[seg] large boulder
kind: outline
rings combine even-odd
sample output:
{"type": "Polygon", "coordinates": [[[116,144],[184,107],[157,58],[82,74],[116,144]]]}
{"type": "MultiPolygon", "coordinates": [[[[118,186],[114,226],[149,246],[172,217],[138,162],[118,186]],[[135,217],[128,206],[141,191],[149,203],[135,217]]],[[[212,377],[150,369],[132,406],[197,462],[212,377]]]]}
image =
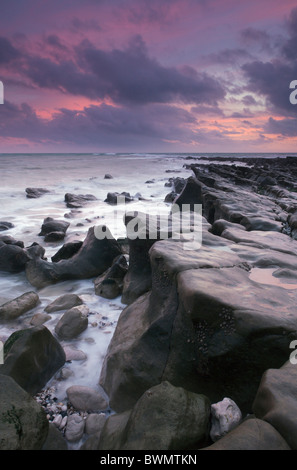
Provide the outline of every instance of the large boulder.
{"type": "Polygon", "coordinates": [[[70,242],[66,243],[59,249],[56,254],[50,258],[54,262],[58,262],[63,259],[68,259],[78,252],[81,247],[83,243],[82,241],[73,241],[75,242],[70,242]]]}
{"type": "Polygon", "coordinates": [[[1,405],[0,422],[0,450],[40,450],[47,438],[49,424],[43,409],[27,392],[20,387],[12,377],[0,374],[0,401],[1,405]]]}
{"type": "Polygon", "coordinates": [[[4,345],[4,364],[0,366],[0,374],[7,375],[11,377],[25,390],[32,395],[34,395],[41,390],[52,376],[62,367],[65,362],[65,354],[63,348],[57,340],[45,326],[41,325],[36,327],[15,331],[7,340],[4,345]]]}
{"type": "Polygon", "coordinates": [[[137,402],[129,414],[125,412],[118,416],[111,416],[107,421],[102,431],[98,448],[100,450],[181,450],[191,448],[205,442],[209,431],[210,403],[207,397],[192,393],[180,387],[175,387],[165,381],[146,391],[137,402]],[[122,422],[116,429],[108,421],[122,422]]]}
{"type": "MultiPolygon", "coordinates": [[[[297,324],[295,292],[277,286],[258,283],[250,279],[249,267],[244,256],[262,258],[264,253],[251,247],[242,247],[238,254],[232,252],[233,244],[205,231],[203,245],[198,251],[184,249],[183,244],[173,240],[157,241],[150,250],[150,260],[152,272],[152,290],[137,299],[122,312],[103,364],[100,381],[110,399],[111,407],[118,411],[128,410],[144,391],[165,379],[177,386],[182,386],[197,393],[203,393],[215,403],[223,399],[226,395],[236,402],[243,413],[250,412],[262,375],[266,369],[280,367],[287,359],[290,342],[297,337],[297,324]]],[[[271,264],[275,261],[272,250],[271,264]]]]}
{"type": "Polygon", "coordinates": [[[256,396],[253,405],[253,410],[256,416],[269,423],[277,430],[293,450],[297,450],[297,425],[296,421],[297,405],[297,371],[295,363],[286,362],[280,369],[269,369],[264,373],[256,396]]]}
{"type": "Polygon", "coordinates": [[[108,409],[108,404],[106,400],[101,393],[97,390],[93,388],[87,386],[79,385],[73,385],[66,390],[68,400],[73,406],[76,410],[83,411],[102,411],[108,409]]]}
{"type": "Polygon", "coordinates": [[[41,250],[35,246],[30,252],[32,259],[26,264],[26,275],[29,282],[36,288],[42,288],[50,284],[65,280],[76,279],[87,279],[98,276],[107,270],[111,265],[114,259],[122,253],[119,245],[106,228],[106,236],[101,238],[96,237],[94,227],[91,227],[80,249],[70,259],[62,260],[56,263],[49,262],[43,259],[41,250]]]}
{"type": "Polygon", "coordinates": [[[27,312],[35,308],[40,302],[39,297],[33,290],[29,292],[25,293],[18,297],[12,300],[7,302],[0,306],[0,322],[5,322],[12,321],[27,312]]]}

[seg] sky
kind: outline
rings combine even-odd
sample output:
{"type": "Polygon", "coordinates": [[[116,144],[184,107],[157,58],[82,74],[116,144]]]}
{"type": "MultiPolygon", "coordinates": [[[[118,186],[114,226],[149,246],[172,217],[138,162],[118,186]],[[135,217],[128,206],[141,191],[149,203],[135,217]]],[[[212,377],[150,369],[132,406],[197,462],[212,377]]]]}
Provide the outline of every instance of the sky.
{"type": "Polygon", "coordinates": [[[289,0],[151,0],[10,0],[0,0],[0,78],[4,87],[4,103],[0,105],[0,153],[62,152],[114,152],[189,153],[222,152],[226,153],[249,152],[297,152],[297,106],[290,102],[290,83],[297,78],[297,3],[289,0]]]}

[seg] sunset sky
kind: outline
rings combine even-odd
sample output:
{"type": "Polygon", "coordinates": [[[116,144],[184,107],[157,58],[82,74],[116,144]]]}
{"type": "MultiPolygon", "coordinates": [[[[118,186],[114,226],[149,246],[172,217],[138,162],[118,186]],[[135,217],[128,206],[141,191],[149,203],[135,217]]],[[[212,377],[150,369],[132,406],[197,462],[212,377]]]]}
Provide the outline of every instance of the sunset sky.
{"type": "Polygon", "coordinates": [[[297,79],[297,0],[10,0],[0,0],[0,79],[4,85],[4,104],[0,106],[0,152],[280,152],[297,152],[297,106],[290,103],[290,82],[297,79]]]}

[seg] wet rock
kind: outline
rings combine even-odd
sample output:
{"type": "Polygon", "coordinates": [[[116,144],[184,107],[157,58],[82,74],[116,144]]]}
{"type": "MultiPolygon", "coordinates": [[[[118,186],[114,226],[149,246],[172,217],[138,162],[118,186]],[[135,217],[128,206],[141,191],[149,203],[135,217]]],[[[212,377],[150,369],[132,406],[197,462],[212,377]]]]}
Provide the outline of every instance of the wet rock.
{"type": "Polygon", "coordinates": [[[210,436],[213,442],[215,442],[220,439],[226,434],[239,425],[242,419],[242,415],[240,410],[234,401],[228,398],[224,398],[222,401],[211,405],[211,423],[210,436]]]}
{"type": "Polygon", "coordinates": [[[38,326],[43,324],[50,320],[52,318],[50,315],[43,313],[35,313],[37,314],[33,315],[30,321],[30,325],[34,326],[38,326]]]}
{"type": "Polygon", "coordinates": [[[76,294],[64,294],[59,297],[51,303],[43,310],[48,313],[52,313],[58,311],[71,309],[73,307],[78,306],[83,304],[83,302],[81,298],[76,294]]]}
{"type": "Polygon", "coordinates": [[[134,198],[127,192],[117,193],[119,192],[109,192],[107,195],[106,199],[103,201],[105,202],[112,205],[115,205],[119,203],[126,203],[133,202],[134,200],[134,198]]]}
{"type": "Polygon", "coordinates": [[[85,360],[87,359],[87,355],[82,351],[75,348],[70,345],[64,347],[64,351],[66,356],[66,361],[80,361],[85,360]]]}
{"type": "Polygon", "coordinates": [[[77,195],[69,193],[66,193],[64,199],[68,208],[74,208],[74,209],[83,207],[89,202],[97,200],[97,199],[94,195],[90,194],[82,195],[81,194],[77,195]]]}
{"type": "Polygon", "coordinates": [[[45,326],[43,325],[22,330],[18,330],[11,335],[4,344],[4,364],[0,366],[0,374],[9,375],[25,390],[32,395],[40,391],[54,374],[62,367],[65,362],[65,354],[60,344],[57,340],[45,326]]]}
{"type": "Polygon", "coordinates": [[[49,234],[56,233],[64,233],[64,237],[70,224],[67,222],[63,220],[56,220],[50,217],[48,217],[44,219],[39,236],[48,236],[49,234]]]}
{"type": "Polygon", "coordinates": [[[79,441],[82,437],[84,432],[85,422],[84,418],[78,414],[73,414],[68,417],[68,419],[65,434],[65,438],[70,442],[74,442],[79,441]]]}
{"type": "Polygon", "coordinates": [[[54,262],[58,262],[63,259],[65,260],[70,258],[78,252],[81,247],[83,243],[82,241],[75,241],[73,242],[65,243],[51,259],[54,262]]]}
{"type": "Polygon", "coordinates": [[[117,297],[122,294],[124,278],[127,273],[128,269],[128,264],[127,259],[125,255],[121,255],[115,259],[113,264],[108,270],[108,271],[101,276],[95,279],[94,283],[95,289],[95,294],[108,299],[112,299],[117,297]]]}
{"type": "Polygon", "coordinates": [[[0,374],[0,400],[1,404],[0,423],[0,450],[37,450],[41,449],[48,435],[48,422],[44,411],[38,403],[24,390],[16,382],[12,377],[0,374]]]}
{"type": "Polygon", "coordinates": [[[44,188],[34,188],[30,187],[25,189],[27,199],[28,198],[35,198],[33,199],[39,198],[45,194],[50,192],[51,191],[44,188]]]}
{"type": "Polygon", "coordinates": [[[42,450],[52,450],[57,451],[61,450],[61,451],[69,449],[68,448],[67,443],[64,437],[61,432],[57,429],[55,425],[51,423],[49,423],[49,429],[47,437],[45,442],[42,447],[42,450]]]}
{"type": "Polygon", "coordinates": [[[29,260],[31,260],[30,254],[18,245],[7,244],[2,242],[4,244],[0,244],[0,271],[12,273],[18,273],[24,271],[29,260]]]}
{"type": "Polygon", "coordinates": [[[105,174],[104,179],[113,179],[113,176],[110,174],[105,174]]]}
{"type": "Polygon", "coordinates": [[[74,307],[66,311],[60,319],[55,327],[55,332],[60,339],[67,340],[75,338],[85,331],[88,326],[88,317],[89,309],[84,305],[74,307]]]}
{"type": "Polygon", "coordinates": [[[14,224],[11,223],[6,221],[0,221],[0,231],[5,231],[14,227],[14,224]]]}
{"type": "Polygon", "coordinates": [[[88,414],[86,421],[85,430],[86,434],[91,435],[97,433],[95,434],[101,433],[106,421],[106,415],[102,413],[98,414],[99,413],[90,413],[92,414],[88,414]]]}
{"type": "Polygon", "coordinates": [[[69,401],[70,401],[74,408],[80,411],[101,411],[105,410],[108,406],[107,402],[100,392],[92,388],[85,386],[77,385],[73,385],[66,390],[66,393],[69,401]]]}
{"type": "Polygon", "coordinates": [[[246,420],[219,440],[208,447],[199,450],[208,450],[212,451],[219,450],[271,450],[273,451],[278,450],[291,450],[289,446],[283,438],[277,431],[275,428],[268,423],[259,419],[251,418],[246,420]]]}
{"type": "MultiPolygon", "coordinates": [[[[121,249],[106,227],[106,232],[107,236],[101,239],[96,236],[94,227],[88,230],[87,236],[78,252],[69,259],[60,261],[57,263],[52,263],[47,261],[42,258],[42,251],[35,247],[30,251],[31,259],[26,266],[26,275],[28,280],[34,287],[39,288],[62,281],[72,279],[87,279],[98,276],[107,270],[111,265],[114,259],[121,254],[121,249]]],[[[95,230],[98,231],[102,228],[98,226],[95,230]]],[[[0,258],[1,256],[1,248],[0,249],[0,258]]]]}
{"type": "Polygon", "coordinates": [[[119,426],[116,433],[110,431],[109,421],[112,417],[108,419],[102,431],[99,443],[99,450],[170,450],[182,450],[198,444],[204,442],[209,430],[210,403],[207,397],[189,392],[180,387],[175,387],[167,381],[149,389],[141,396],[129,414],[124,413],[123,422],[128,418],[125,426],[119,426]]]}
{"type": "Polygon", "coordinates": [[[253,405],[253,409],[255,416],[271,424],[281,435],[293,450],[297,450],[296,415],[297,410],[296,391],[297,368],[295,364],[288,361],[280,369],[269,369],[264,373],[256,396],[253,405]]]}
{"type": "Polygon", "coordinates": [[[12,245],[16,245],[22,248],[24,248],[24,242],[22,241],[17,240],[14,238],[8,235],[0,235],[0,242],[3,242],[5,244],[12,245]]]}
{"type": "Polygon", "coordinates": [[[40,302],[39,297],[33,290],[29,292],[25,293],[18,297],[0,306],[0,321],[5,322],[14,320],[25,313],[35,308],[40,302]]]}

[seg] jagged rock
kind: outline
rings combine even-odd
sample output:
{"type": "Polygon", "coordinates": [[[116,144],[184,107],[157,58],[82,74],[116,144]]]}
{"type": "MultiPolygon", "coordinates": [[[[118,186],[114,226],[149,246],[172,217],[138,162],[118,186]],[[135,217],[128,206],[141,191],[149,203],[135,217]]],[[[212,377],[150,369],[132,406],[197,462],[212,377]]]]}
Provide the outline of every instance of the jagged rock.
{"type": "Polygon", "coordinates": [[[51,257],[52,262],[58,262],[63,259],[68,259],[78,252],[81,247],[83,243],[82,241],[75,241],[73,242],[65,243],[52,258],[51,257]]]}
{"type": "Polygon", "coordinates": [[[66,193],[64,199],[68,208],[73,208],[75,209],[83,207],[89,202],[97,200],[97,199],[94,195],[90,194],[82,195],[81,194],[77,195],[69,193],[66,193]]]}
{"type": "MultiPolygon", "coordinates": [[[[28,280],[34,287],[39,288],[61,281],[72,279],[87,279],[98,276],[107,270],[111,265],[114,259],[121,254],[121,248],[106,228],[108,236],[99,240],[94,233],[94,227],[91,227],[79,251],[70,258],[66,260],[62,260],[57,263],[52,263],[47,261],[42,258],[42,250],[38,247],[33,247],[30,252],[31,259],[26,265],[26,275],[28,280]]],[[[96,231],[101,228],[96,227],[96,231]]]]}
{"type": "Polygon", "coordinates": [[[27,392],[20,387],[12,377],[0,374],[0,401],[1,405],[0,422],[0,450],[40,450],[47,438],[49,425],[44,410],[27,392]]]}
{"type": "Polygon", "coordinates": [[[182,450],[198,444],[204,442],[209,430],[210,403],[207,397],[189,392],[180,387],[176,387],[165,381],[146,391],[139,399],[130,413],[122,413],[123,416],[115,416],[114,421],[123,420],[115,432],[115,426],[110,426],[111,416],[107,421],[102,431],[99,443],[98,450],[182,450]]]}
{"type": "Polygon", "coordinates": [[[27,312],[35,308],[38,304],[40,302],[39,297],[34,291],[32,291],[25,293],[18,297],[0,306],[0,322],[7,322],[12,321],[27,312]]]}
{"type": "Polygon", "coordinates": [[[34,188],[30,187],[25,189],[27,199],[28,198],[39,198],[43,195],[50,192],[51,191],[44,188],[34,188]]]}
{"type": "Polygon", "coordinates": [[[62,367],[65,362],[65,354],[63,348],[57,340],[45,326],[41,325],[36,327],[15,331],[7,340],[4,345],[4,364],[0,366],[0,374],[11,376],[22,388],[32,395],[34,395],[41,390],[52,376],[62,367]]]}
{"type": "Polygon", "coordinates": [[[121,255],[115,259],[113,264],[109,270],[101,276],[95,279],[94,283],[95,289],[95,294],[105,298],[112,299],[118,297],[122,293],[123,287],[123,281],[128,269],[128,265],[127,260],[125,255],[121,255]]]}

